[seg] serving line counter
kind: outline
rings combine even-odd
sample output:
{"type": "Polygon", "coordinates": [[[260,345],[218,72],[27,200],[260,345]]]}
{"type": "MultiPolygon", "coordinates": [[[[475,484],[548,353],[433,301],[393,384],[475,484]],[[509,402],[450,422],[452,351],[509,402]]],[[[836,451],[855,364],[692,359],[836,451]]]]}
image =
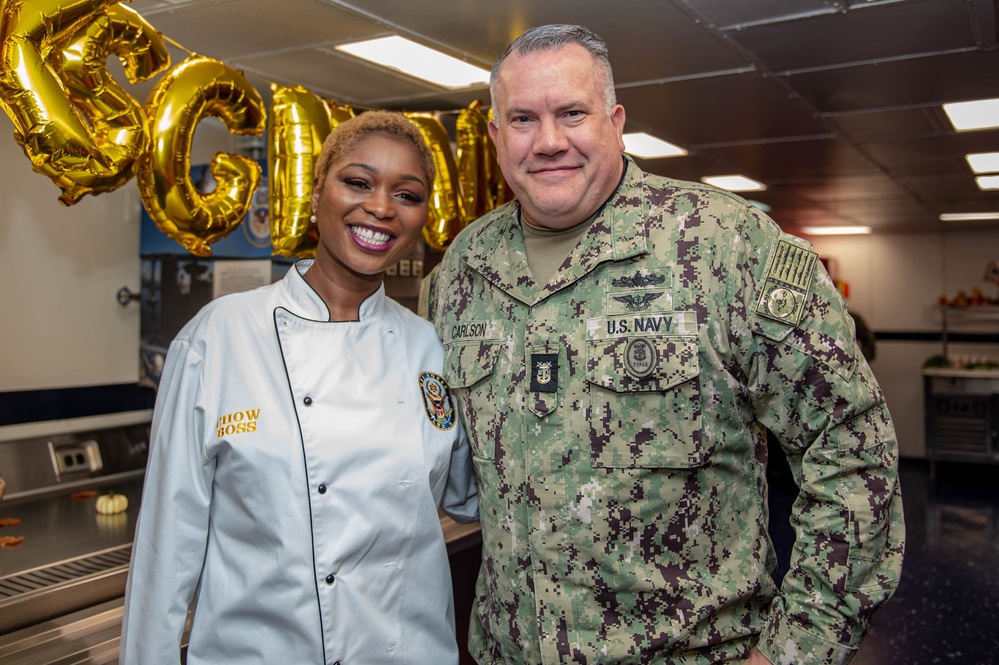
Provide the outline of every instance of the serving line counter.
{"type": "Polygon", "coordinates": [[[927,368],[923,370],[927,457],[933,465],[938,461],[951,461],[999,463],[999,370],[977,369],[927,368]]]}
{"type": "MultiPolygon", "coordinates": [[[[105,416],[0,427],[0,472],[7,484],[0,511],[0,538],[17,542],[0,548],[0,661],[6,665],[56,665],[117,663],[124,593],[147,456],[151,411],[139,411],[105,416]],[[96,511],[96,497],[111,492],[124,495],[128,500],[127,511],[107,516],[96,511]]],[[[453,562],[480,542],[479,524],[459,524],[442,515],[441,523],[453,562]]]]}

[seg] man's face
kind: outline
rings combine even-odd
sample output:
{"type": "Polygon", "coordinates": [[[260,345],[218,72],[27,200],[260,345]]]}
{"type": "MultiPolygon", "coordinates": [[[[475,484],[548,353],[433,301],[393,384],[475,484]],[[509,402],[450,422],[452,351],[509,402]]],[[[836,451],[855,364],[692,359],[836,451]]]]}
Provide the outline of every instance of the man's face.
{"type": "Polygon", "coordinates": [[[603,95],[604,76],[595,59],[582,46],[571,44],[556,50],[547,50],[524,55],[513,53],[503,62],[494,85],[493,118],[489,125],[490,135],[496,145],[499,164],[507,182],[518,198],[527,221],[536,226],[554,229],[570,228],[592,216],[614,191],[623,171],[623,131],[625,110],[617,104],[608,116],[603,95]]]}

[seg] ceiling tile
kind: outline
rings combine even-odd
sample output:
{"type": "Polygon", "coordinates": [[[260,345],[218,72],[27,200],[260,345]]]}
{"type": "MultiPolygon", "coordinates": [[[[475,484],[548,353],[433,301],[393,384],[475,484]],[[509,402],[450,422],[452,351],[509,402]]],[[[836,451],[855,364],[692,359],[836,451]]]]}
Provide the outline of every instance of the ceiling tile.
{"type": "Polygon", "coordinates": [[[940,133],[946,130],[932,107],[921,108],[894,109],[838,114],[828,114],[824,116],[827,121],[847,138],[852,141],[861,143],[873,140],[914,137],[940,133]]]}
{"type": "Polygon", "coordinates": [[[699,146],[785,137],[829,134],[829,128],[805,105],[789,96],[787,90],[774,80],[755,76],[721,76],[709,78],[618,90],[618,100],[626,109],[629,125],[648,132],[689,149],[699,146]]]}
{"type": "Polygon", "coordinates": [[[788,77],[788,84],[821,113],[849,112],[922,106],[938,106],[945,102],[973,100],[999,96],[999,51],[946,54],[932,57],[882,62],[799,74],[788,77]]]}
{"type": "Polygon", "coordinates": [[[266,53],[279,53],[286,50],[303,50],[317,44],[326,44],[389,32],[352,14],[315,0],[241,0],[226,2],[203,1],[145,11],[136,6],[136,10],[159,31],[188,49],[224,61],[266,53]]]}
{"type": "Polygon", "coordinates": [[[730,0],[680,0],[700,17],[712,25],[720,28],[737,29],[750,25],[790,20],[797,17],[827,14],[838,10],[837,5],[827,0],[755,0],[751,2],[734,2],[730,0]]]}
{"type": "Polygon", "coordinates": [[[954,0],[921,0],[908,2],[859,6],[850,11],[827,13],[789,24],[772,24],[731,31],[726,36],[758,57],[766,70],[774,72],[790,71],[890,59],[906,58],[961,49],[976,49],[976,39],[968,12],[954,12],[954,0]]]}

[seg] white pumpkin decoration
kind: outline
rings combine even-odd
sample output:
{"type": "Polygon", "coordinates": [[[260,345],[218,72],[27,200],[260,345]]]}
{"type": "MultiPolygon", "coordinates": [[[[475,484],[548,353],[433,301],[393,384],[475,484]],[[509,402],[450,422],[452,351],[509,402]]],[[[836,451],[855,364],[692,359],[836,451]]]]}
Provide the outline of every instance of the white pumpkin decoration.
{"type": "Polygon", "coordinates": [[[124,512],[128,506],[128,500],[125,495],[116,493],[109,493],[98,496],[96,500],[96,510],[100,513],[106,515],[112,515],[124,512]]]}

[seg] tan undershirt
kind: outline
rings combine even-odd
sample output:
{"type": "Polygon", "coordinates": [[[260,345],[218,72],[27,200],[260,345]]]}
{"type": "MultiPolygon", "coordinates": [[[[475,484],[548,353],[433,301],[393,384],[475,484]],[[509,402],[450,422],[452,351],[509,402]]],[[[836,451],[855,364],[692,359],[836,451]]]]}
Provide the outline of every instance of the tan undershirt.
{"type": "Polygon", "coordinates": [[[529,268],[537,283],[544,285],[548,282],[586,233],[596,218],[596,214],[572,228],[561,230],[549,229],[535,226],[526,221],[521,214],[520,218],[529,268]]]}

